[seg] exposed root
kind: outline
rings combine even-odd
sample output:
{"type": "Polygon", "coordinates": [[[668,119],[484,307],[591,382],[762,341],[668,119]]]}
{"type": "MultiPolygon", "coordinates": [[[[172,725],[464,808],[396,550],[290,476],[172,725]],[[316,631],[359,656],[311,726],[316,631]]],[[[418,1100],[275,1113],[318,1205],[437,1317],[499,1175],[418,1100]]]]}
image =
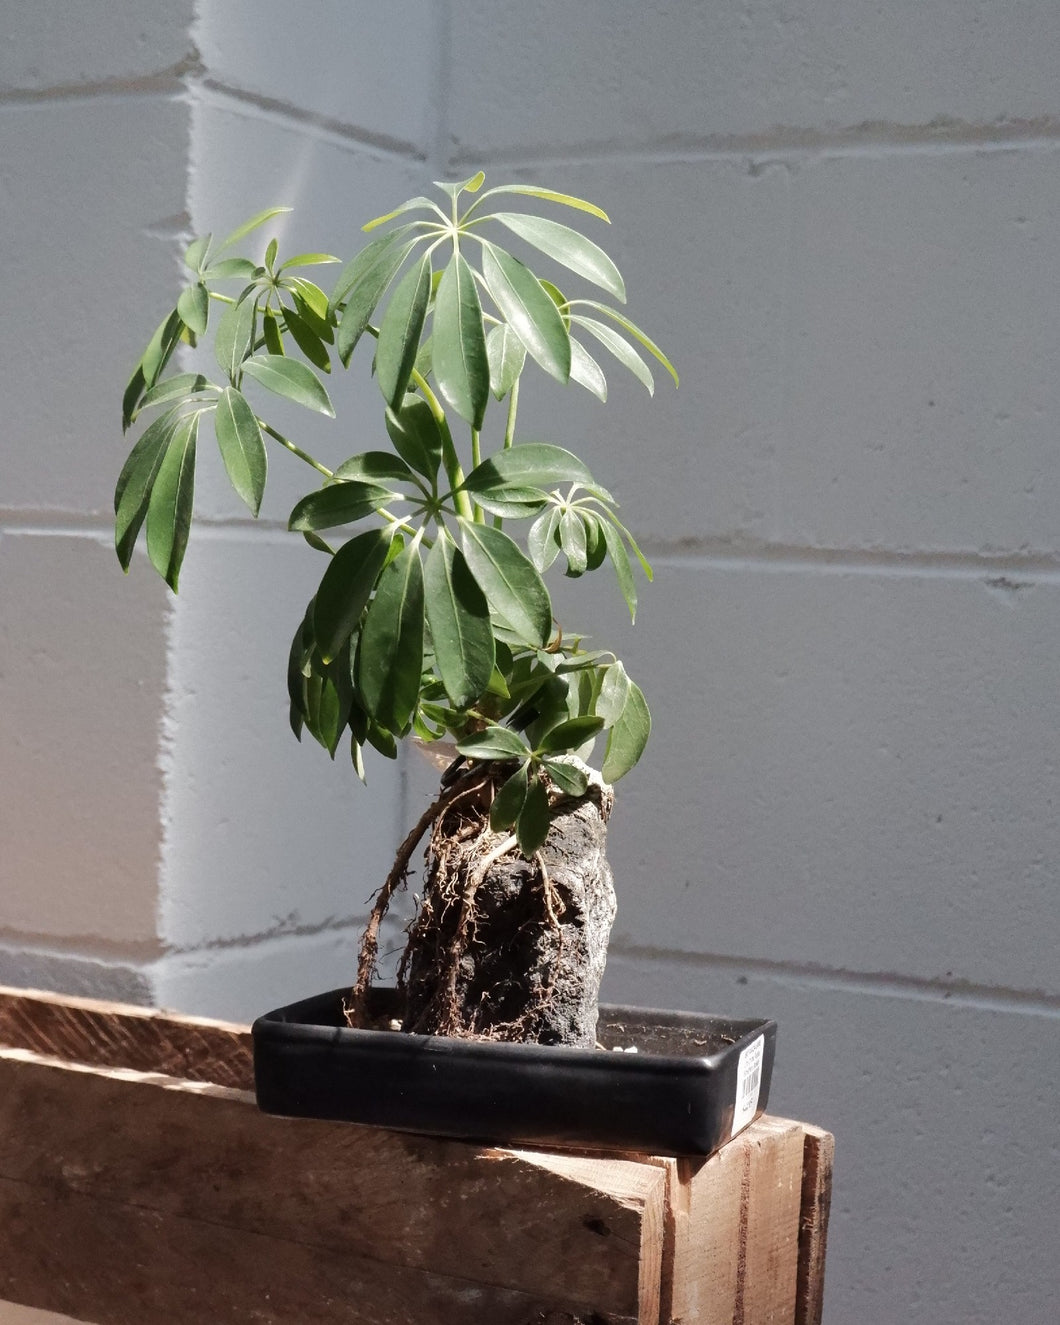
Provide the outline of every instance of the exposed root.
{"type": "Polygon", "coordinates": [[[550,787],[550,828],[546,844],[527,858],[520,853],[516,834],[494,832],[488,822],[496,772],[479,766],[443,778],[441,793],[406,838],[374,906],[362,941],[357,980],[346,1014],[352,1025],[365,1025],[381,924],[394,893],[405,881],[415,849],[427,837],[426,863],[416,913],[407,928],[408,941],[398,969],[398,986],[406,1001],[402,1031],[474,1039],[591,1045],[595,1037],[595,1000],[606,954],[606,941],[614,911],[614,893],[603,847],[612,792],[598,777],[585,797],[569,797],[550,787]]]}
{"type": "Polygon", "coordinates": [[[357,977],[349,999],[344,1005],[344,1013],[349,1026],[362,1025],[368,992],[377,969],[379,930],[394,894],[406,881],[412,855],[428,829],[456,803],[473,795],[485,786],[487,779],[481,779],[467,786],[472,770],[445,789],[426,810],[403,841],[386,880],[376,896],[360,946],[357,977]]]}
{"type": "Polygon", "coordinates": [[[444,1009],[443,1017],[454,1025],[459,1015],[457,988],[460,965],[464,952],[473,940],[475,925],[475,896],[489,869],[517,844],[516,835],[510,835],[501,841],[499,845],[487,853],[468,875],[462,894],[454,941],[448,955],[449,969],[446,984],[448,1006],[444,1009]]]}

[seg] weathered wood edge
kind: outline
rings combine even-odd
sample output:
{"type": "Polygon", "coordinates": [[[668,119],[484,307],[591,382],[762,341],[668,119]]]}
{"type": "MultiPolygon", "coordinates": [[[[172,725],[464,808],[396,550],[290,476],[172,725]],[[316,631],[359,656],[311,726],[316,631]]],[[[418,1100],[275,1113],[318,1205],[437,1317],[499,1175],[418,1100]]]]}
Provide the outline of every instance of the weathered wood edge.
{"type": "Polygon", "coordinates": [[[825,1276],[825,1266],[833,1174],[835,1142],[833,1135],[815,1126],[805,1124],[803,1171],[799,1233],[796,1303],[794,1325],[821,1325],[825,1276]]]}

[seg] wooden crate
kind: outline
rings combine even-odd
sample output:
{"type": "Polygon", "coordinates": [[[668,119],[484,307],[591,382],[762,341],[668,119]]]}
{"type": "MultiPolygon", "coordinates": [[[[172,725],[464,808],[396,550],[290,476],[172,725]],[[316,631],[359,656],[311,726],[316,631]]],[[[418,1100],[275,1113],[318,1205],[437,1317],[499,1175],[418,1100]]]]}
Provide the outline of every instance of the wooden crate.
{"type": "Polygon", "coordinates": [[[490,1148],[346,1125],[264,1116],[254,1107],[248,1028],[108,1003],[0,988],[0,1299],[104,1325],[603,1325],[810,1325],[820,1319],[833,1142],[829,1134],[805,1124],[766,1116],[708,1161],[490,1148]]]}

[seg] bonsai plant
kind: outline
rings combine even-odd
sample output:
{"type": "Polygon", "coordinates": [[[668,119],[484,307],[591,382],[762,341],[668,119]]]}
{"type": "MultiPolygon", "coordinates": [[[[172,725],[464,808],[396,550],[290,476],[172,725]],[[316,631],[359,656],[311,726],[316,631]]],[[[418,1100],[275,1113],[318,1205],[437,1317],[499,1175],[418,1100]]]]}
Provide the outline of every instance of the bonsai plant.
{"type": "Polygon", "coordinates": [[[334,758],[345,741],[362,780],[368,748],[392,759],[405,738],[448,750],[438,795],[409,832],[376,894],[352,986],[260,1017],[254,1028],[258,1102],[264,1109],[497,1139],[605,1144],[673,1153],[709,1151],[753,1118],[768,1090],[775,1026],[614,1008],[598,1027],[598,994],[616,899],[604,848],[615,783],[638,762],[651,731],[647,702],[619,658],[557,623],[544,575],[558,567],[577,580],[609,563],[632,619],[638,602],[634,565],[652,571],[617,512],[617,501],[570,449],[517,436],[519,385],[530,365],[606,398],[605,374],[586,346],[600,347],[653,392],[649,356],[678,380],[664,352],[620,310],[626,289],[615,263],[579,229],[508,205],[526,198],[607,222],[596,205],[543,187],[513,183],[485,190],[483,173],[439,187],[441,202],[418,196],[364,226],[372,238],[342,269],[330,295],[301,272],[339,259],[311,252],[280,260],[275,237],[259,262],[232,251],[284,208],[262,212],[217,245],[209,235],[193,240],[184,258],[192,276],[137,365],[123,397],[123,427],[148,417],[115,489],[117,555],[127,571],[143,526],[149,560],[176,592],[192,519],[196,449],[201,421],[209,417],[231,485],[256,516],[266,482],[269,444],[289,452],[313,470],[313,487],[294,507],[288,523],[325,561],[319,585],[294,633],[287,672],[293,733],[309,732],[334,758]],[[268,393],[333,416],[324,378],[359,348],[380,389],[383,444],[330,469],[266,420],[268,393]],[[393,991],[373,989],[380,924],[422,841],[427,840],[421,895],[393,991]],[[631,1032],[662,1057],[641,1067],[623,1054],[622,1090],[595,1047],[627,1048],[631,1032]],[[212,332],[213,365],[165,374],[180,344],[197,346],[212,332]],[[533,260],[551,259],[563,288],[500,245],[513,237],[533,260]],[[572,275],[608,298],[566,292],[572,275]],[[574,1047],[557,1073],[552,1046],[574,1047]]]}
{"type": "Polygon", "coordinates": [[[193,240],[184,257],[191,278],[138,363],[123,399],[123,427],[150,418],[120,474],[115,495],[117,553],[127,571],[143,525],[150,561],[176,592],[192,519],[196,447],[203,420],[211,420],[225,469],[238,495],[257,516],[266,482],[269,442],[309,466],[315,486],[292,510],[289,526],[327,561],[316,593],[294,635],[287,675],[294,735],[307,731],[333,756],[346,738],[359,776],[369,747],[393,759],[403,738],[456,745],[437,798],[409,833],[373,905],[347,1010],[351,1025],[363,1023],[382,918],[421,838],[429,838],[422,900],[400,969],[406,1030],[587,1045],[595,1042],[596,1000],[615,903],[603,845],[614,783],[638,762],[651,722],[643,693],[614,654],[586,644],[555,621],[544,574],[558,562],[575,579],[610,563],[632,618],[638,605],[633,563],[652,574],[608,492],[574,453],[552,442],[522,441],[516,432],[521,377],[531,362],[560,383],[574,382],[605,400],[606,376],[586,346],[601,347],[652,392],[653,376],[637,346],[678,377],[660,348],[619,310],[626,293],[618,268],[592,239],[550,217],[506,209],[525,197],[607,222],[598,206],[556,191],[518,183],[485,189],[482,172],[461,183],[438,185],[440,201],[418,196],[364,226],[372,239],[343,269],[329,296],[303,272],[338,259],[314,252],[281,259],[272,238],[261,262],[233,253],[240,243],[286,208],[264,211],[216,245],[210,235],[193,240]],[[348,366],[358,346],[379,387],[387,447],[360,452],[332,471],[266,421],[268,393],[333,416],[324,379],[336,365],[348,366]],[[500,245],[512,240],[608,297],[572,296],[500,245]],[[165,372],[182,342],[194,347],[211,333],[216,371],[165,372]]]}

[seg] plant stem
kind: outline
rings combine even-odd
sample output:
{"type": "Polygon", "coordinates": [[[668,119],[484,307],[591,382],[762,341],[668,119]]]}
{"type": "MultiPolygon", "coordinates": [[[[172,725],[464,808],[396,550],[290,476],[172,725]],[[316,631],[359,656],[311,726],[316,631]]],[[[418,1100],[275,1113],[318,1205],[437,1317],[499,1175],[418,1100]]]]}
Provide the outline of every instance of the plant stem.
{"type": "Polygon", "coordinates": [[[433,541],[423,533],[422,527],[419,531],[406,520],[390,512],[387,508],[377,508],[377,513],[386,519],[390,525],[410,534],[415,535],[418,531],[422,536],[422,541],[428,548],[433,545],[433,541]]]}
{"type": "MultiPolygon", "coordinates": [[[[520,379],[517,377],[509,393],[509,402],[503,446],[505,450],[510,449],[514,443],[515,428],[518,405],[520,379]]],[[[503,528],[503,519],[499,515],[494,517],[493,525],[498,530],[503,528]]]]}
{"type": "Polygon", "coordinates": [[[419,371],[414,368],[410,378],[421,392],[439,426],[443,447],[443,461],[458,513],[468,519],[473,519],[473,511],[468,494],[464,491],[458,491],[465,479],[455,447],[444,410],[426,380],[419,371]]]}
{"type": "MultiPolygon", "coordinates": [[[[481,462],[481,438],[480,431],[473,428],[471,434],[472,468],[476,469],[481,462]]],[[[473,505],[475,523],[485,524],[485,513],[476,501],[473,505]]]]}
{"type": "Polygon", "coordinates": [[[504,443],[504,449],[510,449],[514,442],[515,426],[518,407],[518,402],[520,379],[516,378],[509,395],[509,403],[504,443]]]}
{"type": "Polygon", "coordinates": [[[329,479],[334,477],[334,473],[324,466],[295,444],[281,434],[261,419],[257,419],[259,428],[325,477],[329,479]]]}

